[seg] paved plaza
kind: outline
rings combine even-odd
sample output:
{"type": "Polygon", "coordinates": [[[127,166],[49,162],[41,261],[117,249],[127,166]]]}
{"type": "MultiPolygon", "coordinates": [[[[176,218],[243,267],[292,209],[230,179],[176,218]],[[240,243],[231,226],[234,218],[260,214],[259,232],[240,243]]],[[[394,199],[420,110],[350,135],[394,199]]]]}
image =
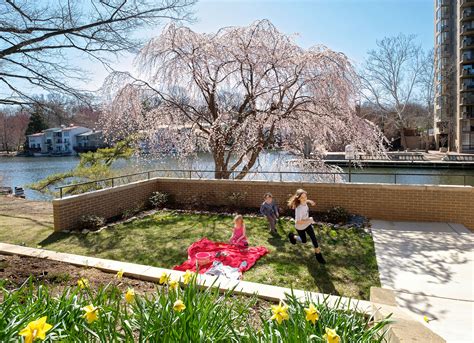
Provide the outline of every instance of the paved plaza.
{"type": "Polygon", "coordinates": [[[474,342],[474,282],[473,243],[474,234],[460,224],[442,223],[396,222],[372,220],[372,227],[380,276],[382,287],[391,289],[395,291],[398,305],[410,311],[416,318],[422,322],[425,315],[432,320],[426,325],[449,342],[474,342]]]}

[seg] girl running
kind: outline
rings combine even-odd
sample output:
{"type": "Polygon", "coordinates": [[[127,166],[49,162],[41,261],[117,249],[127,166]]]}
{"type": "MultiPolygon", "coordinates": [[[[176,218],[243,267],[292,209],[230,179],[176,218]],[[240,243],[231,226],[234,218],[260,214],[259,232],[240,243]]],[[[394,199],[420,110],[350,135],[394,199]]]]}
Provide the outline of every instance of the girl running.
{"type": "Polygon", "coordinates": [[[315,255],[317,261],[322,264],[325,264],[326,262],[321,253],[312,224],[314,224],[313,218],[309,216],[309,212],[308,203],[312,206],[315,205],[314,201],[308,199],[306,190],[298,189],[294,195],[289,199],[288,204],[289,208],[295,209],[295,225],[298,235],[297,237],[294,233],[289,233],[288,238],[292,244],[301,243],[307,243],[307,234],[308,234],[314,247],[315,255]]]}

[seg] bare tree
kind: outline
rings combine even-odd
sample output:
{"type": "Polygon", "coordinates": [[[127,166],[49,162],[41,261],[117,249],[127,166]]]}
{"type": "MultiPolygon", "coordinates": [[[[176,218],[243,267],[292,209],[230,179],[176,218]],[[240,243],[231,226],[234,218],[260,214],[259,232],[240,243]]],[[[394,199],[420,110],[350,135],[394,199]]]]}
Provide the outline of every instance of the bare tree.
{"type": "Polygon", "coordinates": [[[387,37],[376,42],[378,48],[368,51],[368,55],[364,65],[360,73],[363,88],[361,93],[366,100],[375,105],[388,117],[391,113],[395,114],[397,127],[400,131],[401,145],[406,148],[406,142],[404,132],[406,125],[406,115],[407,105],[415,100],[418,84],[421,78],[424,65],[423,52],[420,45],[415,42],[415,36],[411,35],[407,36],[402,33],[395,37],[387,37]]]}
{"type": "Polygon", "coordinates": [[[69,50],[105,64],[109,63],[106,57],[126,51],[137,51],[141,42],[133,33],[138,29],[155,26],[164,19],[179,20],[188,19],[190,7],[196,0],[79,0],[75,1],[65,0],[47,1],[1,0],[0,8],[0,104],[9,105],[29,105],[38,101],[32,96],[32,92],[54,92],[74,96],[82,100],[81,92],[71,85],[71,81],[84,80],[85,73],[68,62],[69,50]]]}
{"type": "Polygon", "coordinates": [[[28,125],[29,119],[29,114],[24,111],[17,111],[15,112],[10,109],[5,108],[0,110],[0,149],[7,152],[20,150],[23,145],[25,141],[25,132],[28,125]]]}
{"type": "Polygon", "coordinates": [[[306,51],[294,43],[290,37],[279,32],[269,21],[263,20],[246,27],[229,27],[221,29],[215,34],[203,34],[194,32],[188,28],[169,25],[160,36],[147,43],[137,58],[142,76],[142,80],[134,80],[128,75],[112,74],[104,89],[116,95],[104,112],[103,124],[109,136],[121,138],[130,133],[139,132],[157,145],[163,142],[162,135],[170,135],[178,153],[194,152],[199,149],[211,152],[214,160],[216,178],[228,178],[233,175],[241,180],[254,166],[261,152],[278,135],[288,137],[283,145],[286,149],[298,153],[302,151],[294,148],[302,145],[309,138],[320,151],[327,147],[330,137],[340,135],[348,136],[359,135],[359,145],[361,149],[378,149],[379,136],[372,127],[356,116],[354,108],[354,101],[357,79],[355,71],[346,56],[319,45],[306,51]],[[158,99],[152,107],[146,105],[153,97],[158,99]],[[160,128],[165,125],[166,131],[160,128]],[[161,140],[156,142],[157,135],[161,140]]]}
{"type": "Polygon", "coordinates": [[[435,88],[435,70],[434,49],[428,50],[423,57],[422,65],[419,82],[420,86],[420,103],[424,106],[426,111],[426,115],[424,119],[426,120],[426,128],[432,128],[434,121],[434,110],[435,88]]]}

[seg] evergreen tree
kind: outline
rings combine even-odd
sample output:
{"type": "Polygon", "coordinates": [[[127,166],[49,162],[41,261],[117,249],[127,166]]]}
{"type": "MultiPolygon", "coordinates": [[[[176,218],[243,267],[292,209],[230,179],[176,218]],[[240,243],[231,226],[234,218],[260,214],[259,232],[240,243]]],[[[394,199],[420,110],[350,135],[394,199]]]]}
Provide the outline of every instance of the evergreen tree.
{"type": "Polygon", "coordinates": [[[28,125],[25,134],[28,135],[41,132],[42,131],[48,128],[47,124],[45,120],[41,109],[37,106],[35,106],[33,112],[30,117],[28,125]]]}

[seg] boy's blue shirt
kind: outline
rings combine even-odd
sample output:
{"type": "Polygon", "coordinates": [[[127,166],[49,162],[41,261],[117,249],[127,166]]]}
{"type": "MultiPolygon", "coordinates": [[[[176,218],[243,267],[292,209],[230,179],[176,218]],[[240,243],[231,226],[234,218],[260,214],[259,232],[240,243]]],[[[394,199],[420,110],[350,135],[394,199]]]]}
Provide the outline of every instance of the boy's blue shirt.
{"type": "Polygon", "coordinates": [[[273,200],[272,203],[269,204],[264,201],[261,206],[260,209],[260,213],[263,215],[268,216],[272,216],[272,215],[276,216],[278,213],[278,208],[273,200]]]}

